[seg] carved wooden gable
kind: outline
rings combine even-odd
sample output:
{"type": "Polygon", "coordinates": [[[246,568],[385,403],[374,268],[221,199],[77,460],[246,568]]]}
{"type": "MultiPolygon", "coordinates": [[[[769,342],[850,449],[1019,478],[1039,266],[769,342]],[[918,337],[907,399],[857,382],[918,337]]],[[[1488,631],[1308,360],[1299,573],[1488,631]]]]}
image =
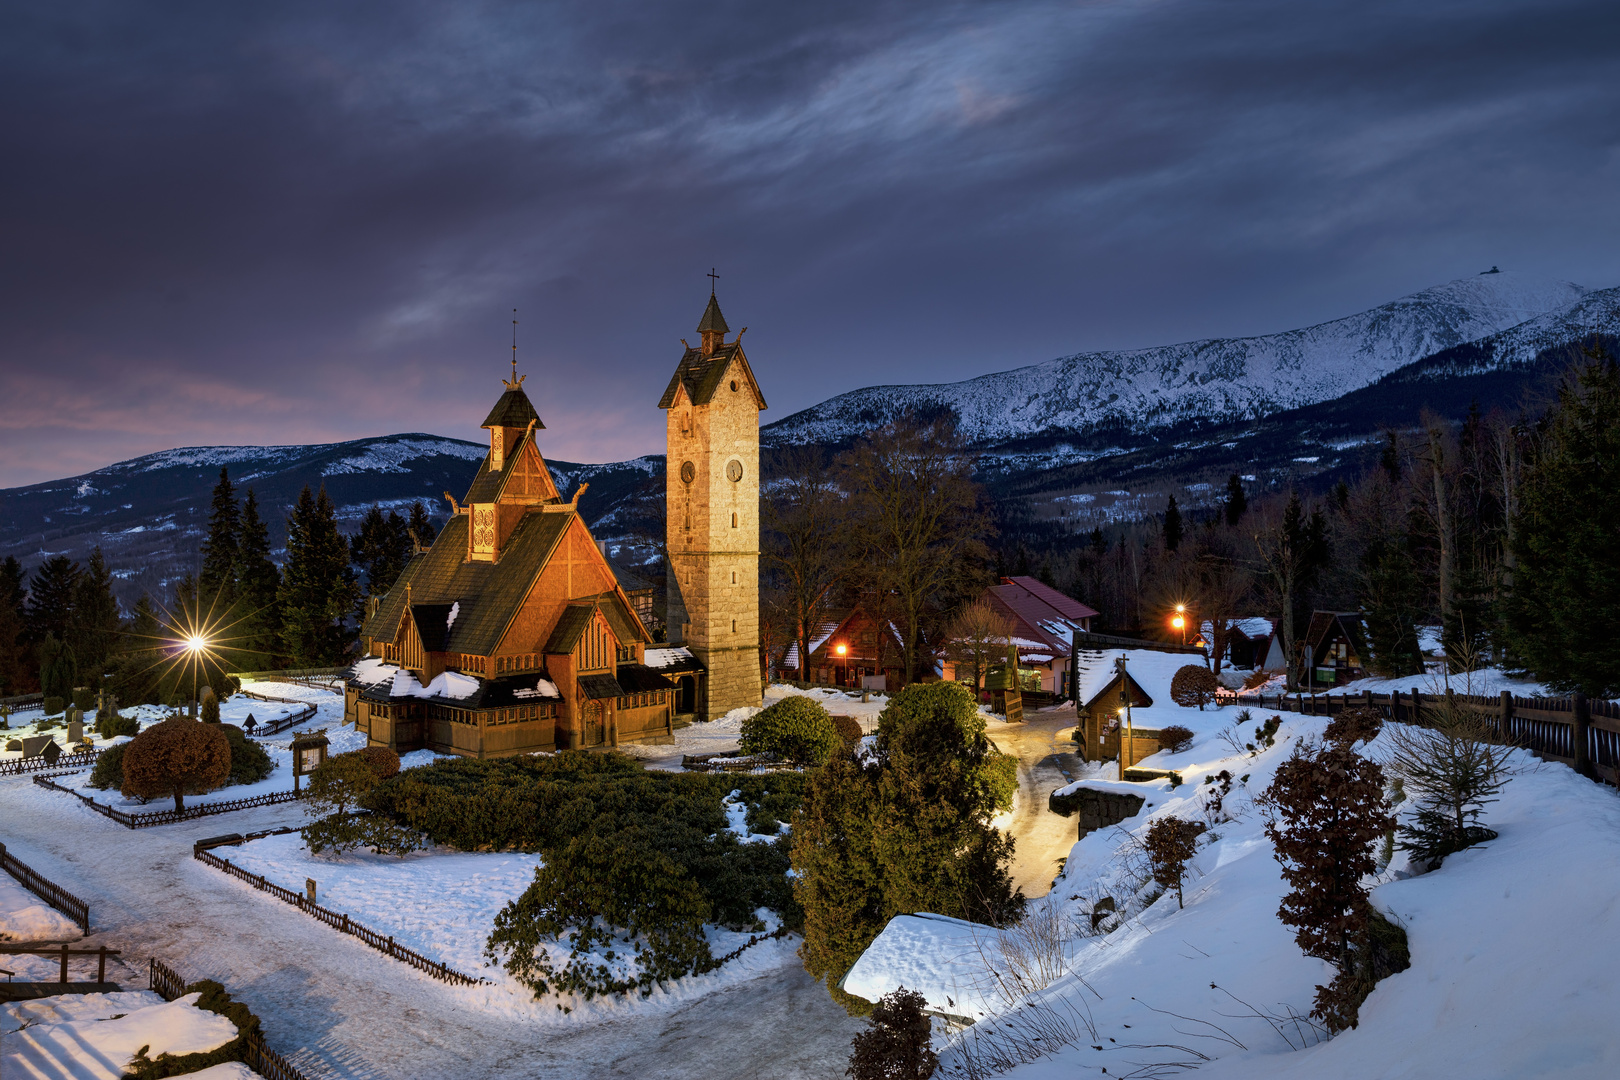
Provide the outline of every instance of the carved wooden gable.
{"type": "Polygon", "coordinates": [[[529,505],[560,500],[560,496],[549,471],[532,438],[524,439],[518,457],[511,464],[508,475],[503,483],[499,497],[501,503],[515,503],[529,505]]]}

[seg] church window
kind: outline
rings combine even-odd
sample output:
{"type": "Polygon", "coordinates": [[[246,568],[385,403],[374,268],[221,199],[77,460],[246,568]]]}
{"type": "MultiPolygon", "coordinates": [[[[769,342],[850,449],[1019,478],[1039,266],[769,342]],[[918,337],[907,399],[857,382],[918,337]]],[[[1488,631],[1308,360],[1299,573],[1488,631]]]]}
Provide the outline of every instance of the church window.
{"type": "Polygon", "coordinates": [[[738,513],[733,512],[732,516],[731,525],[734,529],[738,527],[738,513]]]}
{"type": "Polygon", "coordinates": [[[504,447],[503,442],[504,431],[500,426],[490,428],[491,438],[490,465],[491,470],[497,472],[503,468],[504,447]]]}
{"type": "Polygon", "coordinates": [[[734,393],[739,390],[739,383],[735,380],[730,381],[730,390],[734,393]]]}
{"type": "Polygon", "coordinates": [[[472,526],[473,552],[479,554],[493,554],[495,542],[494,506],[490,504],[478,504],[473,507],[472,526]]]}
{"type": "Polygon", "coordinates": [[[731,574],[732,585],[737,583],[737,573],[734,569],[731,574]]]}
{"type": "Polygon", "coordinates": [[[732,623],[732,632],[735,633],[737,629],[737,620],[733,618],[732,623]]]}

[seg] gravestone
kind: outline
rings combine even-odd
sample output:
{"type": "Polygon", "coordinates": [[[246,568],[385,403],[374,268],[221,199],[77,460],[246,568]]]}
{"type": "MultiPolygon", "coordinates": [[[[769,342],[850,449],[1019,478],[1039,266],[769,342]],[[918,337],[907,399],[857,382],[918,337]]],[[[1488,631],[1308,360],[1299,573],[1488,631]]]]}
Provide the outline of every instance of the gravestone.
{"type": "Polygon", "coordinates": [[[70,720],[67,729],[67,740],[70,745],[82,742],[83,738],[84,726],[82,720],[70,720]]]}
{"type": "Polygon", "coordinates": [[[48,735],[25,738],[21,740],[21,748],[25,759],[41,756],[47,745],[54,745],[54,738],[48,735]]]}

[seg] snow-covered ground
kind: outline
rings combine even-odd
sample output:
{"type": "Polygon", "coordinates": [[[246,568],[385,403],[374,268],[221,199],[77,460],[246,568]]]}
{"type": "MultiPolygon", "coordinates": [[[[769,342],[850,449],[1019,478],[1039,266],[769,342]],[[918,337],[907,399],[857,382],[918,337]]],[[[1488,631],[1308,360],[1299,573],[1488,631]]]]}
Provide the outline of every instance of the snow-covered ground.
{"type": "MultiPolygon", "coordinates": [[[[982,956],[1000,957],[1003,939],[993,930],[918,919],[895,920],[845,982],[866,997],[905,984],[951,1015],[990,1012],[968,1034],[994,1032],[999,1018],[1050,1010],[1076,1030],[1070,1044],[1010,1071],[1013,1077],[1169,1076],[1191,1067],[1216,1077],[1608,1077],[1620,1074],[1620,1029],[1611,1022],[1616,1001],[1612,978],[1620,953],[1620,795],[1521,751],[1513,754],[1514,777],[1483,818],[1500,839],[1452,856],[1435,872],[1414,877],[1400,853],[1377,879],[1372,901],[1408,932],[1413,967],[1380,983],[1361,1011],[1361,1026],[1327,1042],[1306,1027],[1274,1024],[1259,1014],[1308,1013],[1316,985],[1331,978],[1330,966],[1304,956],[1276,915],[1285,887],[1253,800],[1300,739],[1319,739],[1327,720],[1285,714],[1273,748],[1249,755],[1206,733],[1180,755],[1160,755],[1185,783],[1095,784],[1144,796],[1143,812],[1115,828],[1096,831],[1075,844],[1052,893],[1032,907],[1064,928],[1063,974],[1041,992],[1003,995],[982,956]],[[1233,820],[1217,820],[1191,866],[1184,911],[1150,884],[1135,840],[1160,816],[1205,821],[1206,778],[1225,769],[1235,778],[1225,804],[1233,820]],[[1113,898],[1122,915],[1105,917],[1093,935],[1090,912],[1103,897],[1113,898]]],[[[1385,752],[1381,740],[1365,751],[1375,758],[1385,752]]]]}
{"type": "MultiPolygon", "coordinates": [[[[1442,663],[1433,663],[1425,674],[1386,678],[1369,676],[1340,686],[1315,690],[1317,696],[1355,696],[1371,691],[1380,695],[1395,692],[1409,694],[1415,689],[1421,694],[1443,695],[1448,688],[1458,695],[1496,696],[1505,691],[1523,697],[1564,696],[1536,681],[1513,677],[1497,667],[1482,668],[1471,672],[1447,673],[1442,663]]],[[[1258,695],[1273,696],[1286,691],[1285,675],[1278,674],[1264,684],[1242,693],[1242,697],[1249,698],[1258,695]]]]}
{"type": "Polygon", "coordinates": [[[25,888],[7,873],[0,872],[0,942],[26,943],[31,942],[55,942],[76,940],[82,936],[78,924],[48,905],[44,900],[25,888]]]}
{"type": "MultiPolygon", "coordinates": [[[[214,1050],[237,1037],[237,1028],[227,1017],[195,1007],[199,994],[189,994],[169,1003],[150,990],[104,994],[66,995],[0,1005],[0,1076],[36,1078],[40,1080],[121,1080],[126,1067],[143,1046],[152,1060],[165,1053],[180,1056],[214,1050]]],[[[242,1065],[214,1067],[185,1075],[204,1080],[240,1080],[257,1075],[242,1065]]]]}

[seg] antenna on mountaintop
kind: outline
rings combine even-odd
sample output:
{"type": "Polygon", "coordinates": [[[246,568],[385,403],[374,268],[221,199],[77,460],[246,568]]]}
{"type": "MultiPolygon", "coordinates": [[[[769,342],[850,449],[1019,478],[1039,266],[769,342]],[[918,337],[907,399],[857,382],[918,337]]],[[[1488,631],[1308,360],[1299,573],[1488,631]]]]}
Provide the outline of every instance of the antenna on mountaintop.
{"type": "Polygon", "coordinates": [[[711,270],[706,276],[711,277],[711,297],[714,297],[715,293],[715,283],[717,282],[719,275],[715,272],[715,268],[711,266],[711,270]]]}

